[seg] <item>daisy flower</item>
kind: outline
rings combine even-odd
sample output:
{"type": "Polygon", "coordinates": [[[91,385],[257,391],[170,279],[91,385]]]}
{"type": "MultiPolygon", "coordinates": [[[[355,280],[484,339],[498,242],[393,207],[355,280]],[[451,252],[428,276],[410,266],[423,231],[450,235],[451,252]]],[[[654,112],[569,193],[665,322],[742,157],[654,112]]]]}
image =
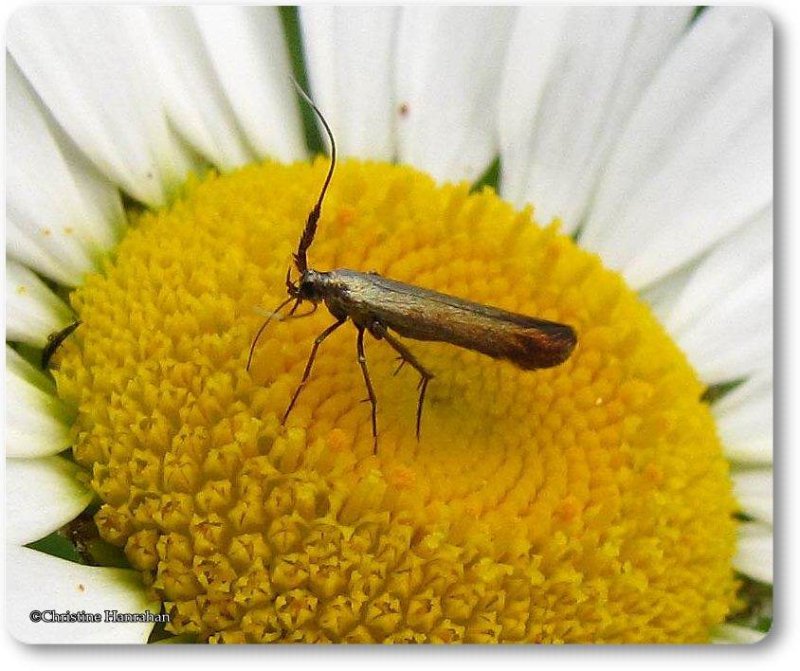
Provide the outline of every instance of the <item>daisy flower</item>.
{"type": "Polygon", "coordinates": [[[369,642],[681,642],[758,640],[769,626],[772,573],[772,318],[771,25],[764,13],[747,9],[631,8],[268,8],[36,6],[17,11],[7,29],[7,573],[10,629],[23,641],[138,641],[170,636],[209,642],[330,641],[369,642]],[[249,348],[266,312],[286,298],[285,272],[329,165],[316,126],[291,86],[292,73],[305,85],[335,131],[340,157],[308,258],[312,268],[352,268],[574,327],[579,345],[564,365],[532,372],[442,343],[404,341],[435,377],[427,390],[421,436],[415,436],[416,382],[411,369],[394,376],[393,351],[383,342],[367,341],[366,357],[378,401],[377,452],[350,325],[327,338],[290,417],[281,421],[315,339],[333,320],[327,311],[271,322],[247,367],[249,348]],[[50,335],[77,320],[81,323],[56,351],[47,373],[36,364],[50,335]],[[89,621],[109,610],[142,616],[112,623],[89,621]]]}

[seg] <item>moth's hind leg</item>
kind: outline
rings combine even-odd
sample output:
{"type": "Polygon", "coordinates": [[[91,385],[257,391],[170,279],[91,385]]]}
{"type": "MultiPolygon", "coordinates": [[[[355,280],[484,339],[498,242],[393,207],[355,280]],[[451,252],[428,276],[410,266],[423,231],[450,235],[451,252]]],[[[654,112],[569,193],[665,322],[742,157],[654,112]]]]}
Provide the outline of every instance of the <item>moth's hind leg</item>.
{"type": "Polygon", "coordinates": [[[416,436],[418,441],[420,437],[421,419],[424,400],[428,384],[435,376],[425,368],[405,345],[389,333],[385,326],[376,322],[370,330],[376,338],[383,339],[398,353],[401,360],[401,364],[395,372],[395,374],[399,371],[403,364],[407,363],[413,367],[421,376],[418,388],[420,393],[418,403],[416,418],[416,436]]]}

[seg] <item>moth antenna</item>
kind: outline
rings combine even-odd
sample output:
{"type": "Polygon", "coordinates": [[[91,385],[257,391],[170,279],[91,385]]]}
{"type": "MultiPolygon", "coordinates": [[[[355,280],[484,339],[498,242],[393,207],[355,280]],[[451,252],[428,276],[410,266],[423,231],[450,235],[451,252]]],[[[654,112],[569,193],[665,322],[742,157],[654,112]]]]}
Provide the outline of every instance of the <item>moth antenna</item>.
{"type": "Polygon", "coordinates": [[[318,199],[313,209],[309,212],[305,226],[299,242],[298,249],[294,256],[296,268],[301,274],[307,270],[307,251],[313,241],[316,231],[321,212],[322,203],[332,178],[336,162],[336,146],[334,137],[329,125],[322,113],[296,80],[292,78],[293,83],[301,96],[314,112],[323,126],[329,139],[331,150],[331,161],[329,169],[318,199]]]}

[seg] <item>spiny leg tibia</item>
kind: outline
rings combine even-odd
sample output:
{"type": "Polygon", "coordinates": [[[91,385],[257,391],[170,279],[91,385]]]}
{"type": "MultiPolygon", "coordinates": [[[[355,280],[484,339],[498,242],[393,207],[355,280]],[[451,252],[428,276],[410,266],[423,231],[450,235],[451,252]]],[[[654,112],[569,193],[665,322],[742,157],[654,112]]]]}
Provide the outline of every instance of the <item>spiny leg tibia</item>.
{"type": "Polygon", "coordinates": [[[420,392],[416,418],[416,436],[418,441],[420,439],[421,419],[425,395],[429,381],[435,376],[427,370],[416,358],[410,350],[401,342],[389,333],[383,325],[376,322],[372,327],[371,331],[376,338],[382,338],[400,355],[401,363],[395,372],[396,375],[406,362],[410,365],[419,373],[421,377],[418,388],[420,392]]]}
{"type": "Polygon", "coordinates": [[[313,345],[301,380],[282,419],[282,423],[285,423],[300,394],[310,375],[317,351],[324,340],[347,320],[346,316],[345,318],[337,319],[337,321],[324,330],[315,340],[313,345]]]}

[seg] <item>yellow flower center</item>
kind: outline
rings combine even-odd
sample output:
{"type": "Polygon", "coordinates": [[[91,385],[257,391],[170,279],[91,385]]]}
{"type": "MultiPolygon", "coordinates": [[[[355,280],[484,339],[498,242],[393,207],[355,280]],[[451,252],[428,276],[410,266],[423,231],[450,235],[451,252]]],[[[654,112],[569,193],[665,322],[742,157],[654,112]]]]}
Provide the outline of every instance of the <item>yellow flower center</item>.
{"type": "Polygon", "coordinates": [[[265,315],[286,298],[285,271],[328,164],[321,160],[312,165],[265,164],[191,183],[171,208],[141,215],[102,273],[91,277],[71,298],[83,324],[60,352],[59,393],[78,409],[74,430],[76,460],[88,468],[102,505],[95,518],[103,538],[121,546],[172,615],[171,630],[213,641],[642,641],[703,641],[735,604],[733,501],[728,471],[698,379],[678,349],[622,279],[553,228],[538,228],[529,211],[518,213],[489,190],[470,195],[466,185],[437,187],[430,178],[407,167],[347,161],[337,171],[308,260],[312,268],[369,271],[478,302],[575,326],[580,341],[570,360],[555,368],[530,372],[448,344],[404,341],[435,378],[428,387],[419,442],[414,434],[418,376],[408,365],[395,377],[396,354],[386,343],[367,338],[366,357],[378,400],[378,452],[374,455],[370,416],[352,325],[339,328],[320,348],[313,372],[285,426],[280,420],[301,377],[313,340],[334,320],[323,306],[311,316],[270,323],[247,372],[248,349],[265,315]]]}

